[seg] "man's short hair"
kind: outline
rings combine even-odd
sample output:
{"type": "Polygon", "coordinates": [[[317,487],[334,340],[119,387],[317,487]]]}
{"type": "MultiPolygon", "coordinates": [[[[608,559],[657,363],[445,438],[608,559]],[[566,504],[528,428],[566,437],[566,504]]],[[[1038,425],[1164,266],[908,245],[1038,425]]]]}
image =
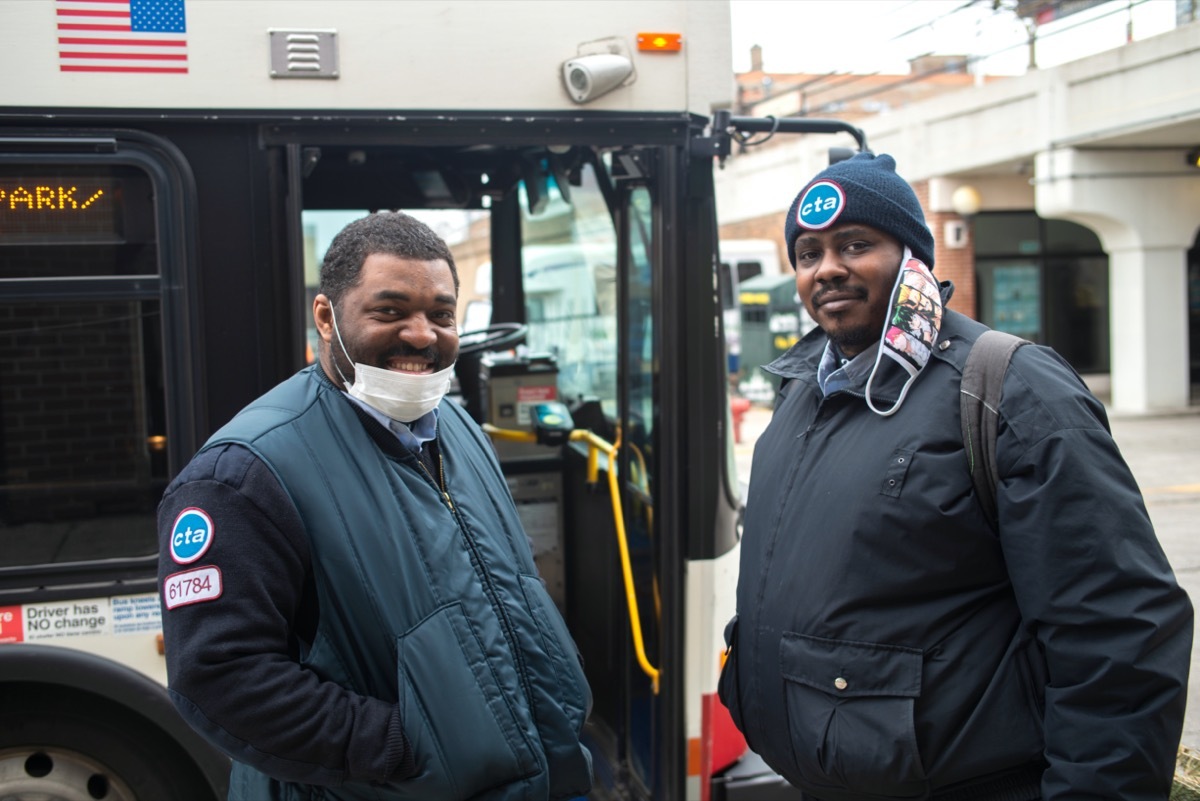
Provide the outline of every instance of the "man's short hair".
{"type": "Polygon", "coordinates": [[[347,225],[334,237],[325,255],[320,271],[319,292],[326,295],[332,305],[337,306],[345,292],[358,283],[363,264],[370,255],[383,254],[418,261],[445,261],[449,266],[453,278],[456,294],[459,288],[459,280],[454,259],[449,247],[428,225],[403,212],[380,212],[370,214],[347,225]]]}

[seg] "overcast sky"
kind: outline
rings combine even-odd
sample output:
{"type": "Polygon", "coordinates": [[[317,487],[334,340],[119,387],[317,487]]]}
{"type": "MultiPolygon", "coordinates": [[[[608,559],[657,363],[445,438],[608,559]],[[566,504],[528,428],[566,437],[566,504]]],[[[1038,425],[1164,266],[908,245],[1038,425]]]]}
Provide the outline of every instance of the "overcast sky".
{"type": "MultiPolygon", "coordinates": [[[[1020,74],[1028,62],[1025,27],[1010,10],[994,12],[990,0],[753,0],[731,0],[734,71],[750,70],[750,47],[757,44],[763,47],[764,69],[771,72],[880,72],[899,75],[908,72],[908,59],[926,53],[988,57],[982,61],[988,74],[1020,74]]],[[[1143,39],[1174,27],[1175,0],[1114,0],[1039,27],[1038,66],[1049,67],[1124,44],[1131,19],[1134,39],[1143,39]]]]}

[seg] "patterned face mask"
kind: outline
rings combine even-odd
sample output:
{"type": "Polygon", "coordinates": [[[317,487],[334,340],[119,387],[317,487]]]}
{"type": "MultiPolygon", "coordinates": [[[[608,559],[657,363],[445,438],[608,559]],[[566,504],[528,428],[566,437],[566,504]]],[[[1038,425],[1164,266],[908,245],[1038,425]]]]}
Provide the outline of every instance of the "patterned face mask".
{"type": "Polygon", "coordinates": [[[937,281],[928,267],[912,255],[911,250],[906,247],[892,294],[890,305],[891,313],[885,323],[875,363],[867,382],[865,394],[868,406],[875,413],[885,417],[897,412],[910,387],[929,360],[941,326],[943,306],[937,281]],[[877,409],[871,398],[871,384],[885,355],[895,361],[909,374],[894,405],[886,410],[877,409]]]}

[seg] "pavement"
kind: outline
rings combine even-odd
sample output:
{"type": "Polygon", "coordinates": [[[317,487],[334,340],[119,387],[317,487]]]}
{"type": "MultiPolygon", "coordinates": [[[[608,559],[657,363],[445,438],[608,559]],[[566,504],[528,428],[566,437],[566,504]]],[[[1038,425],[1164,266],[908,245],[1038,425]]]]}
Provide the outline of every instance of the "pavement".
{"type": "MultiPolygon", "coordinates": [[[[1109,414],[1114,438],[1140,487],[1159,540],[1179,580],[1196,607],[1200,609],[1200,443],[1200,404],[1175,413],[1140,416],[1109,414]]],[[[770,421],[771,410],[755,405],[745,414],[742,424],[742,441],[735,446],[740,481],[744,486],[749,477],[754,443],[770,421]]],[[[1182,744],[1200,749],[1200,643],[1194,643],[1188,701],[1182,744]]]]}

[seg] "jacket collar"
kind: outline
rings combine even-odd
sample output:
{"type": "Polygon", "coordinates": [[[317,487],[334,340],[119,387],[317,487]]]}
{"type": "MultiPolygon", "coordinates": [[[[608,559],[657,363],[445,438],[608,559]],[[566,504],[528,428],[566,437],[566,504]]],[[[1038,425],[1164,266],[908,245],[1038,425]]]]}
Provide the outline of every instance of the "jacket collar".
{"type": "Polygon", "coordinates": [[[340,401],[346,403],[360,420],[367,434],[384,453],[394,458],[404,460],[416,460],[416,456],[402,444],[393,432],[353,400],[330,379],[319,363],[312,365],[313,376],[322,386],[324,390],[334,392],[340,401]]]}

